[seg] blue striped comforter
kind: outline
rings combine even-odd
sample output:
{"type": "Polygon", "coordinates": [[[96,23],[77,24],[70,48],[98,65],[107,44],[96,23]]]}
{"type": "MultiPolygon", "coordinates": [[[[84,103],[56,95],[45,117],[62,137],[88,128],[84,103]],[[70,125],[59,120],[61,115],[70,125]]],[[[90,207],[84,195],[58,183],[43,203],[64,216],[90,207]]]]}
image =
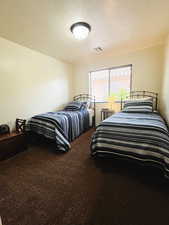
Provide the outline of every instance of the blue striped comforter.
{"type": "Polygon", "coordinates": [[[70,142],[72,141],[89,128],[89,114],[87,110],[83,109],[84,110],[72,111],[66,111],[50,112],[43,114],[37,115],[31,118],[28,122],[26,128],[27,131],[32,131],[38,134],[40,134],[48,138],[56,141],[57,149],[57,150],[64,151],[68,151],[70,148],[70,142]]]}
{"type": "Polygon", "coordinates": [[[164,121],[159,114],[155,113],[128,113],[120,112],[108,118],[99,124],[92,138],[91,147],[91,152],[92,156],[97,156],[108,157],[119,156],[123,158],[127,158],[132,159],[138,161],[151,163],[154,165],[160,165],[164,169],[166,177],[169,177],[169,133],[165,124],[164,121]]]}

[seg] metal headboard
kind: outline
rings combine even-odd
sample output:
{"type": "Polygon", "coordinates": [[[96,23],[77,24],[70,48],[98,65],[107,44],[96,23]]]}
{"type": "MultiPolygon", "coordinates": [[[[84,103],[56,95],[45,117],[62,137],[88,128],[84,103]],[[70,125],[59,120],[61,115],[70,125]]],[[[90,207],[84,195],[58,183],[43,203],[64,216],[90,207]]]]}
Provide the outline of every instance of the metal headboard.
{"type": "Polygon", "coordinates": [[[94,110],[94,113],[93,124],[95,127],[96,115],[96,109],[95,96],[94,96],[87,94],[80,94],[73,97],[74,102],[75,101],[89,101],[90,103],[90,108],[94,110]]]}
{"type": "MultiPolygon", "coordinates": [[[[153,101],[153,110],[157,110],[158,106],[158,93],[147,91],[131,91],[129,95],[128,97],[127,95],[126,101],[128,98],[138,98],[151,97],[153,101]]],[[[121,100],[121,111],[123,107],[123,103],[125,102],[125,100],[121,100]]]]}

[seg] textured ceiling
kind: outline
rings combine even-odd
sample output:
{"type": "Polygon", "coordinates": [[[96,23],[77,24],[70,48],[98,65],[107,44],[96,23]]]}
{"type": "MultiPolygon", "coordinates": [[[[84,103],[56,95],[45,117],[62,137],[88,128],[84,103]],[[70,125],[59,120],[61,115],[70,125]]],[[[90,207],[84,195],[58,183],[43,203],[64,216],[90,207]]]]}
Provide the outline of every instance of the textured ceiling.
{"type": "Polygon", "coordinates": [[[126,47],[131,49],[135,46],[143,47],[146,45],[162,41],[169,32],[169,0],[0,0],[0,36],[20,44],[56,58],[71,62],[75,62],[94,53],[94,48],[101,46],[105,51],[119,50],[126,47]],[[69,29],[72,24],[79,21],[83,21],[87,22],[91,25],[92,30],[89,36],[86,40],[80,41],[74,39],[69,29]]]}

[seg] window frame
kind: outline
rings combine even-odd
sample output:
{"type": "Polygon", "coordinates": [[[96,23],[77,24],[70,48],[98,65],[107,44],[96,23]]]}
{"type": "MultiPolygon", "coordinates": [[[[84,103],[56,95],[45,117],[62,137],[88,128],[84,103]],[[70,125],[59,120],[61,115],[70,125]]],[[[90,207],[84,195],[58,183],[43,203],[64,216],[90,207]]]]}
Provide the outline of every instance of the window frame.
{"type": "MultiPolygon", "coordinates": [[[[91,80],[92,74],[90,73],[106,70],[108,70],[108,93],[110,96],[110,74],[111,70],[116,69],[127,67],[130,67],[131,68],[130,81],[130,92],[132,89],[132,80],[133,66],[132,64],[129,64],[125,65],[117,66],[106,68],[94,70],[89,72],[89,92],[90,96],[92,93],[92,89],[91,80]]],[[[96,98],[96,103],[107,103],[107,101],[97,101],[97,100],[96,98]]],[[[120,100],[116,100],[117,103],[121,101],[120,100]]]]}

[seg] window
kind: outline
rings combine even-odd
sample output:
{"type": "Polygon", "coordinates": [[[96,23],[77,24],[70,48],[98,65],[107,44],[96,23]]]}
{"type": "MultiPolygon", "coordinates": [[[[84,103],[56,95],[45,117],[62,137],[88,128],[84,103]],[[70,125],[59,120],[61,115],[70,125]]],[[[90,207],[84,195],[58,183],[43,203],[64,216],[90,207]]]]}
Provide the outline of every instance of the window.
{"type": "Polygon", "coordinates": [[[96,97],[96,101],[99,102],[106,102],[109,96],[116,96],[116,99],[120,99],[126,96],[130,91],[131,85],[131,81],[132,65],[125,65],[127,66],[123,66],[111,68],[95,71],[89,73],[90,85],[90,94],[96,97]]]}

